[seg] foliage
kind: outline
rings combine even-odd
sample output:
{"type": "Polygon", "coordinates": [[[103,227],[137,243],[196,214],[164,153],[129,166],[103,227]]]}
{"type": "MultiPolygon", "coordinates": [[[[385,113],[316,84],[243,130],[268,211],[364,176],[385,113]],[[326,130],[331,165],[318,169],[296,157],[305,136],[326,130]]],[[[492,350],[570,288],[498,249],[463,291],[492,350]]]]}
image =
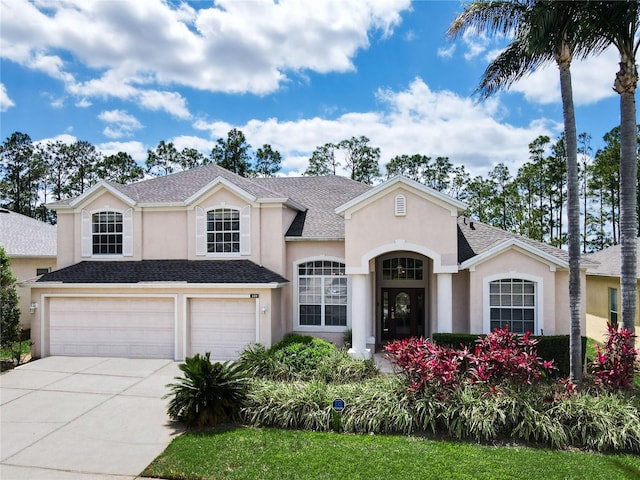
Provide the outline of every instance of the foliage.
{"type": "Polygon", "coordinates": [[[434,344],[429,339],[415,338],[410,338],[395,341],[386,345],[385,351],[391,359],[392,363],[398,366],[409,380],[412,391],[420,391],[431,383],[446,387],[454,387],[459,384],[462,378],[463,362],[468,353],[459,350],[434,344]]]}
{"type": "Polygon", "coordinates": [[[437,345],[426,339],[413,338],[395,341],[387,345],[385,349],[394,364],[398,366],[409,380],[412,391],[420,391],[432,384],[450,389],[458,388],[463,382],[496,384],[502,382],[531,384],[548,376],[553,367],[553,361],[542,360],[537,354],[536,348],[537,340],[532,339],[529,333],[520,336],[503,328],[477,339],[475,349],[470,351],[467,347],[460,349],[437,345]]]}
{"type": "Polygon", "coordinates": [[[264,177],[273,177],[280,171],[282,159],[280,153],[272,149],[271,145],[265,143],[262,147],[257,149],[255,156],[255,162],[254,173],[259,176],[264,177]]]}
{"type": "Polygon", "coordinates": [[[163,398],[171,397],[168,407],[168,413],[170,417],[183,423],[188,427],[203,427],[238,420],[240,408],[245,398],[248,386],[248,380],[245,369],[241,364],[233,362],[211,362],[209,351],[204,356],[197,354],[192,357],[187,357],[184,363],[178,366],[185,376],[175,377],[176,383],[168,384],[171,392],[163,398]]]}
{"type": "Polygon", "coordinates": [[[640,372],[640,368],[638,364],[638,353],[633,346],[635,337],[634,333],[628,330],[624,329],[619,330],[609,325],[606,342],[603,346],[596,345],[596,358],[590,366],[590,368],[595,377],[598,384],[608,389],[628,389],[633,387],[634,383],[634,375],[640,372]]]}
{"type": "Polygon", "coordinates": [[[566,390],[563,384],[518,385],[503,383],[493,387],[478,383],[465,383],[445,396],[438,394],[443,388],[433,386],[418,393],[407,391],[405,382],[399,376],[380,376],[374,379],[346,384],[329,384],[322,382],[280,382],[257,380],[253,382],[243,410],[244,421],[252,425],[320,431],[330,431],[332,427],[331,401],[335,398],[345,399],[345,411],[340,415],[344,432],[374,434],[388,433],[445,435],[457,439],[489,442],[512,441],[545,444],[555,448],[578,447],[601,451],[640,452],[640,399],[635,396],[604,392],[596,394],[566,390]]]}
{"type": "MultiPolygon", "coordinates": [[[[542,336],[531,336],[531,338],[537,341],[536,349],[539,357],[544,360],[553,361],[557,370],[550,372],[553,377],[566,377],[570,375],[569,354],[569,335],[556,335],[546,336],[542,336]]],[[[434,333],[432,337],[434,342],[438,345],[454,348],[459,347],[473,350],[477,340],[484,338],[486,335],[455,333],[434,333]]],[[[585,358],[588,354],[587,346],[588,342],[587,337],[582,337],[582,357],[585,358]]],[[[595,346],[591,358],[595,358],[595,346]]]]}
{"type": "Polygon", "coordinates": [[[267,350],[262,344],[251,345],[242,352],[239,360],[253,376],[266,379],[287,381],[300,380],[308,381],[313,380],[336,383],[362,380],[377,375],[377,370],[372,360],[364,361],[352,358],[347,354],[346,350],[338,348],[334,345],[319,338],[294,334],[287,336],[267,350]]]}
{"type": "Polygon", "coordinates": [[[473,381],[480,382],[494,383],[505,380],[517,383],[531,384],[546,376],[553,368],[553,361],[542,360],[537,354],[536,346],[538,341],[531,338],[530,331],[521,336],[505,329],[497,329],[477,342],[475,352],[467,357],[469,367],[467,371],[473,381]]]}
{"type": "Polygon", "coordinates": [[[10,268],[10,260],[4,248],[0,245],[0,348],[11,348],[14,344],[20,340],[21,329],[20,328],[20,315],[19,300],[16,288],[16,280],[10,268]]]}
{"type": "Polygon", "coordinates": [[[228,133],[226,139],[219,138],[215,147],[211,150],[210,158],[212,162],[228,170],[241,176],[248,176],[251,170],[251,160],[249,152],[251,147],[247,142],[244,132],[233,127],[228,133]]]}

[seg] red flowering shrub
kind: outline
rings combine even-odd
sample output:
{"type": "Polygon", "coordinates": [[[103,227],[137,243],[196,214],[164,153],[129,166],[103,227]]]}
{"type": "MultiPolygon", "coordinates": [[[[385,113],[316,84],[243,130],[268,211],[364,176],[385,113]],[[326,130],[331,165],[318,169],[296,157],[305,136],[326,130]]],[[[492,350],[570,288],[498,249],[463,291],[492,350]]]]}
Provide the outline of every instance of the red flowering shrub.
{"type": "Polygon", "coordinates": [[[555,368],[552,361],[543,361],[537,354],[535,347],[537,341],[530,338],[530,333],[519,336],[505,329],[496,330],[477,342],[476,351],[472,353],[465,349],[457,350],[449,347],[439,346],[426,339],[414,338],[395,341],[386,346],[385,350],[392,362],[400,368],[410,381],[412,390],[418,391],[429,385],[455,387],[464,382],[495,384],[505,380],[529,384],[545,377],[550,370],[555,368]]]}
{"type": "Polygon", "coordinates": [[[638,351],[633,347],[635,338],[634,332],[624,329],[619,330],[609,325],[607,339],[604,346],[597,345],[597,351],[596,358],[591,365],[591,371],[596,379],[596,383],[606,388],[613,389],[625,389],[633,387],[634,374],[638,369],[637,360],[638,351]]]}
{"type": "Polygon", "coordinates": [[[530,338],[531,333],[527,332],[522,336],[509,332],[507,328],[496,330],[477,342],[474,354],[469,356],[468,360],[469,364],[468,376],[474,382],[494,383],[505,380],[530,384],[546,376],[554,368],[553,361],[543,361],[537,354],[536,345],[538,341],[530,338]]]}
{"type": "Polygon", "coordinates": [[[450,386],[459,382],[460,378],[460,365],[463,359],[462,352],[446,347],[439,346],[426,339],[418,338],[411,338],[391,342],[384,348],[393,363],[400,367],[411,383],[411,389],[415,391],[421,390],[429,383],[434,383],[441,386],[450,386]]]}

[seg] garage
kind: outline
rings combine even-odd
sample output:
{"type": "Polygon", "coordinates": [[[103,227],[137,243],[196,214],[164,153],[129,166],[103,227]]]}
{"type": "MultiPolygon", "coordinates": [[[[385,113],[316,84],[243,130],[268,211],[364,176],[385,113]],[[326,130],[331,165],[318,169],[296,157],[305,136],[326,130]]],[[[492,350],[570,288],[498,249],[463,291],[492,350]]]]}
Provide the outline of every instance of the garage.
{"type": "Polygon", "coordinates": [[[160,358],[173,359],[175,355],[175,303],[173,298],[94,297],[78,298],[55,298],[49,298],[49,326],[50,354],[54,355],[141,358],[160,358]]]}
{"type": "Polygon", "coordinates": [[[246,346],[257,341],[256,320],[256,300],[251,298],[191,298],[189,302],[191,354],[211,352],[211,360],[235,360],[246,346]]]}

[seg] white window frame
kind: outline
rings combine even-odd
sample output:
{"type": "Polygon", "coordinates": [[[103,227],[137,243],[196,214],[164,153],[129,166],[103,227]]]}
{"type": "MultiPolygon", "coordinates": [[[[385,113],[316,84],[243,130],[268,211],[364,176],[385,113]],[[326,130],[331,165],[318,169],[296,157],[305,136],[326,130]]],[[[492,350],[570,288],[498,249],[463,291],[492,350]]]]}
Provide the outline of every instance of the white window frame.
{"type": "Polygon", "coordinates": [[[239,206],[224,203],[205,207],[195,206],[195,225],[196,233],[195,237],[196,247],[196,256],[204,256],[212,258],[237,258],[243,256],[249,256],[251,252],[251,205],[239,206]],[[239,216],[239,252],[208,252],[208,239],[207,220],[209,212],[223,209],[237,211],[239,216]]]}
{"type": "MultiPolygon", "coordinates": [[[[344,332],[351,328],[351,282],[350,275],[345,274],[347,286],[346,325],[342,326],[332,325],[328,326],[324,324],[324,293],[322,296],[323,300],[321,321],[321,325],[301,325],[299,311],[300,304],[299,297],[300,280],[299,269],[300,265],[305,263],[317,261],[337,262],[345,266],[346,271],[346,263],[344,258],[325,256],[315,256],[298,260],[293,265],[294,272],[293,293],[292,291],[293,303],[293,308],[294,328],[296,331],[337,333],[344,332]]],[[[320,278],[328,278],[328,276],[320,276],[320,278]]],[[[322,282],[323,287],[324,289],[324,282],[322,282]]]]}
{"type": "Polygon", "coordinates": [[[87,258],[113,259],[133,256],[133,209],[130,208],[125,210],[113,208],[106,206],[105,207],[96,209],[90,211],[84,210],[81,211],[81,256],[87,258]],[[93,254],[93,215],[101,213],[117,213],[122,215],[122,222],[123,226],[122,235],[122,254],[93,254]]]}
{"type": "Polygon", "coordinates": [[[515,272],[508,272],[494,275],[483,278],[483,333],[487,334],[491,332],[491,325],[490,285],[491,283],[498,280],[511,280],[515,279],[529,281],[534,283],[535,300],[534,315],[534,328],[533,335],[542,335],[544,328],[544,287],[543,278],[523,273],[515,272]]]}

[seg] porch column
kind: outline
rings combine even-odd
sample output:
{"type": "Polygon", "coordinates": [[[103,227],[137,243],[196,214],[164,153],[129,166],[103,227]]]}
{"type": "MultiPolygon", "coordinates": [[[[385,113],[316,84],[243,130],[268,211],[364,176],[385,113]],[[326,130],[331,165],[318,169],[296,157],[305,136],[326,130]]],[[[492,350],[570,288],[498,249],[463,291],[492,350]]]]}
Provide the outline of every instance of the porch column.
{"type": "Polygon", "coordinates": [[[437,333],[452,333],[452,292],[452,273],[437,273],[437,333]]]}
{"type": "Polygon", "coordinates": [[[371,351],[366,348],[367,325],[370,300],[371,296],[369,290],[368,275],[360,274],[352,274],[350,279],[351,281],[351,313],[352,347],[347,351],[352,357],[362,359],[367,359],[371,358],[371,351]]]}

